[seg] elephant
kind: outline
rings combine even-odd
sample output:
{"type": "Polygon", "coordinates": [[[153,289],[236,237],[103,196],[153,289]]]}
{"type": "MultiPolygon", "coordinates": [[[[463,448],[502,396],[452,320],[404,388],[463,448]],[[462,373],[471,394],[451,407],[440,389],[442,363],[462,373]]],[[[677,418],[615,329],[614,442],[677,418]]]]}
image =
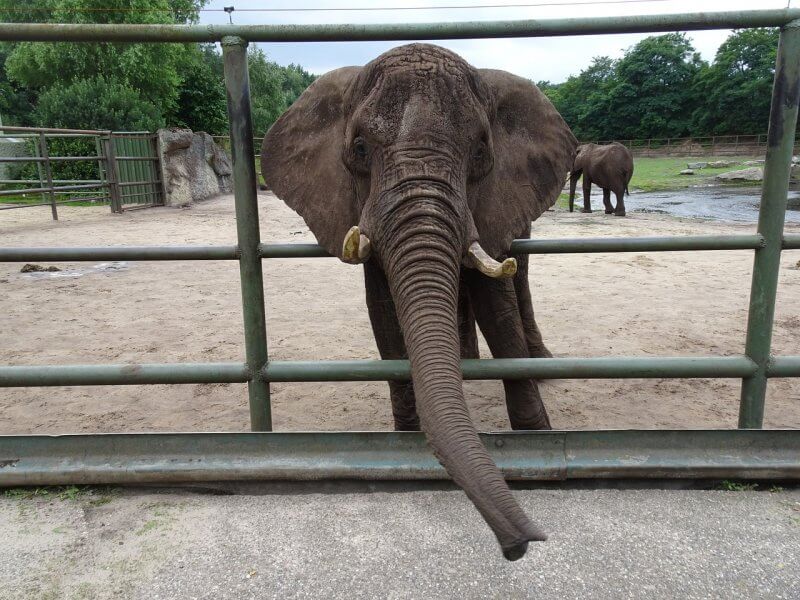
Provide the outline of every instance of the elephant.
{"type": "Polygon", "coordinates": [[[628,185],[632,177],[634,168],[632,155],[625,146],[616,142],[607,145],[587,144],[581,144],[578,148],[570,175],[570,186],[569,209],[573,213],[576,186],[578,179],[583,175],[583,193],[584,207],[581,212],[591,213],[591,187],[593,183],[603,189],[603,201],[605,208],[605,213],[620,216],[626,216],[624,200],[624,195],[629,194],[628,185]],[[616,209],[612,206],[610,198],[611,191],[615,194],[617,202],[616,209]]]}
{"type": "MultiPolygon", "coordinates": [[[[577,140],[545,95],[527,80],[499,70],[476,69],[452,51],[430,44],[409,44],[388,51],[362,67],[344,67],[320,76],[272,126],[262,142],[261,172],[276,195],[302,216],[322,247],[346,263],[363,264],[368,312],[381,358],[410,360],[412,383],[388,382],[396,430],[423,430],[431,448],[450,476],[466,493],[495,534],[506,559],[517,560],[527,552],[528,542],[546,540],[546,534],[524,514],[477,434],[464,399],[460,358],[477,355],[476,321],[496,357],[550,356],[535,322],[527,276],[527,256],[518,261],[508,255],[513,238],[530,235],[531,222],[554,204],[572,162],[577,140]]],[[[535,380],[504,381],[511,423],[516,428],[551,428],[535,380]]]]}

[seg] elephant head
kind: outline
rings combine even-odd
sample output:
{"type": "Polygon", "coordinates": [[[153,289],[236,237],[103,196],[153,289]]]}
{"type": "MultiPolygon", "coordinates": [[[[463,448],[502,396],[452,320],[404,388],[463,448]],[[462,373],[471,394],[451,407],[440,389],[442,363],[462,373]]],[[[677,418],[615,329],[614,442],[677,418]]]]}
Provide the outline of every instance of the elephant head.
{"type": "Polygon", "coordinates": [[[433,45],[413,44],[392,49],[363,67],[345,67],[318,78],[276,122],[262,141],[262,174],[277,196],[302,216],[324,249],[348,263],[375,260],[386,273],[407,347],[421,425],[434,452],[457,484],[463,488],[495,533],[507,559],[514,560],[525,554],[528,540],[545,540],[544,534],[524,515],[480,440],[468,414],[463,394],[457,326],[457,305],[460,266],[478,268],[489,276],[510,276],[516,268],[513,259],[504,259],[514,237],[528,231],[531,222],[554,204],[572,160],[576,142],[570,130],[544,95],[529,81],[499,70],[476,70],[453,52],[433,45]]]}

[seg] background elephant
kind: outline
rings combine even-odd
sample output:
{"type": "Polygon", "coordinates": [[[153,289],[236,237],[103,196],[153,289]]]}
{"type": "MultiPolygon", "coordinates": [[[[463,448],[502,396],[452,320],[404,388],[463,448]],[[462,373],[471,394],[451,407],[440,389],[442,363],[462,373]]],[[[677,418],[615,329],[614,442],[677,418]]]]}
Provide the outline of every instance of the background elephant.
{"type": "Polygon", "coordinates": [[[583,144],[579,146],[574,161],[570,176],[570,186],[569,211],[573,212],[576,186],[578,179],[583,175],[583,193],[584,207],[581,212],[592,213],[590,199],[592,183],[603,189],[603,201],[606,214],[614,214],[618,216],[625,216],[624,194],[628,194],[628,186],[633,174],[633,158],[629,150],[622,144],[615,142],[607,145],[583,144]],[[616,209],[612,206],[610,199],[611,191],[616,195],[617,202],[616,209]]]}
{"type": "MultiPolygon", "coordinates": [[[[278,119],[262,142],[262,173],[275,193],[302,216],[322,246],[346,262],[364,263],[367,305],[381,357],[410,359],[413,384],[389,382],[396,429],[423,429],[436,456],[472,500],[497,537],[507,559],[514,560],[525,554],[528,541],[546,538],[521,510],[480,440],[465,405],[459,357],[477,355],[476,320],[496,357],[548,356],[534,319],[527,277],[527,257],[516,263],[505,257],[514,238],[529,235],[531,222],[554,203],[572,161],[576,140],[547,98],[529,81],[498,70],[476,70],[455,54],[436,45],[412,44],[388,51],[364,67],[345,67],[322,76],[278,119]]],[[[535,381],[504,381],[513,427],[550,428],[535,381]]]]}

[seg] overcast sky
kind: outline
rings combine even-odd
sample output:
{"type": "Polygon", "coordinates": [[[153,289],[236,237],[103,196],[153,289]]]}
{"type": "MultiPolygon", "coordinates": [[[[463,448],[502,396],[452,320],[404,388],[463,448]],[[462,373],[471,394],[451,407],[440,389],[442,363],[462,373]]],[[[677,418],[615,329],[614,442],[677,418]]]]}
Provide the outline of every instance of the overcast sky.
{"type": "MultiPolygon", "coordinates": [[[[579,0],[583,5],[573,7],[568,0],[388,0],[380,2],[361,0],[211,0],[206,8],[217,9],[232,5],[238,10],[233,13],[234,24],[325,23],[379,23],[559,18],[668,13],[705,12],[785,8],[789,0],[657,0],[625,4],[604,3],[598,0],[579,0]],[[268,8],[313,8],[427,6],[541,3],[545,2],[562,4],[558,6],[453,9],[447,10],[410,10],[319,12],[244,12],[243,9],[268,8]]],[[[534,80],[562,81],[586,67],[594,56],[620,57],[625,49],[648,36],[644,33],[564,38],[435,41],[436,43],[454,50],[476,67],[503,69],[534,80]]],[[[298,63],[312,73],[320,74],[342,66],[363,64],[400,42],[329,42],[325,43],[282,43],[260,44],[271,60],[281,64],[298,63]]],[[[694,45],[706,60],[712,61],[717,49],[730,32],[721,30],[689,32],[694,45]]],[[[200,23],[228,23],[228,15],[223,12],[202,12],[200,23]]],[[[795,8],[800,0],[792,0],[795,8]]]]}

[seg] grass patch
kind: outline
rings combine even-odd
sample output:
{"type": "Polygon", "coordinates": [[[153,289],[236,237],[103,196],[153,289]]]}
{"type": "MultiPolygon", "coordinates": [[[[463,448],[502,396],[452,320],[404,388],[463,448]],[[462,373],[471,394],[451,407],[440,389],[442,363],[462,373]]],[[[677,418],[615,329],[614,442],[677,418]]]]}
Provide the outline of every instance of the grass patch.
{"type": "Polygon", "coordinates": [[[718,489],[726,491],[754,491],[758,489],[758,484],[756,483],[739,482],[733,481],[725,480],[719,483],[718,489]]]}
{"type": "MultiPolygon", "coordinates": [[[[635,157],[634,162],[634,174],[630,183],[629,188],[650,192],[679,189],[695,185],[714,182],[713,176],[728,171],[750,168],[741,164],[754,158],[744,157],[635,157]],[[687,163],[694,162],[712,162],[717,160],[726,160],[739,163],[728,167],[695,169],[695,175],[680,175],[680,171],[687,168],[687,163]]],[[[743,184],[761,186],[759,182],[743,184]]]]}
{"type": "Polygon", "coordinates": [[[91,506],[100,506],[111,502],[114,491],[109,486],[72,486],[51,486],[31,488],[11,488],[3,492],[4,497],[20,500],[30,500],[36,498],[45,498],[58,499],[62,501],[76,501],[86,499],[91,506]]]}

